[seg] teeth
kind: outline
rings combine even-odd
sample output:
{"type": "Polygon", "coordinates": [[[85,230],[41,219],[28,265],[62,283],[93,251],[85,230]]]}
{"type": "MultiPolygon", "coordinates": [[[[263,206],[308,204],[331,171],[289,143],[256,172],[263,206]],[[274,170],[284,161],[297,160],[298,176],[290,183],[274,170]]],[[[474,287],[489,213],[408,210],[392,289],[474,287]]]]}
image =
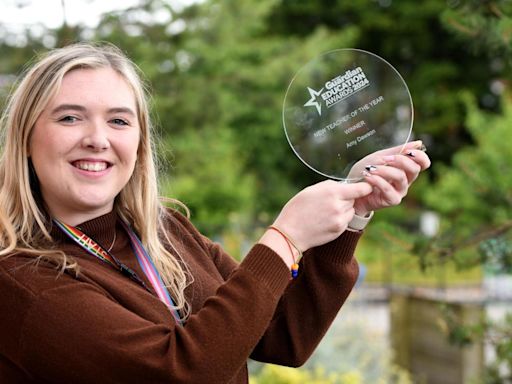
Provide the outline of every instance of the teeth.
{"type": "Polygon", "coordinates": [[[105,170],[107,167],[107,163],[103,162],[94,162],[78,161],[74,163],[75,167],[76,167],[83,170],[95,172],[99,172],[105,170]]]}

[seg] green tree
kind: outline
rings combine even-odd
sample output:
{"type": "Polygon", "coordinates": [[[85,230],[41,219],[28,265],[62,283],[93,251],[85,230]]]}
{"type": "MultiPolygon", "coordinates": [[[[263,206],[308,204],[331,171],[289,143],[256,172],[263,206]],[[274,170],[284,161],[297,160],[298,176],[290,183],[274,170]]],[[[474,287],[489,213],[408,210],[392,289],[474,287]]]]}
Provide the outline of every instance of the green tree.
{"type": "MultiPolygon", "coordinates": [[[[386,0],[338,1],[316,0],[301,2],[282,0],[271,15],[270,30],[277,34],[307,36],[319,28],[326,28],[331,31],[338,31],[350,28],[357,30],[358,38],[352,42],[353,46],[373,52],[383,57],[398,69],[408,83],[415,106],[415,119],[414,130],[416,137],[422,138],[429,147],[429,153],[436,161],[449,162],[452,154],[470,142],[464,124],[464,104],[459,90],[467,90],[476,95],[481,106],[495,111],[499,105],[499,96],[491,91],[489,84],[492,79],[505,73],[504,68],[495,65],[496,58],[477,54],[468,48],[468,40],[462,41],[453,35],[449,16],[455,12],[455,3],[489,3],[478,1],[445,1],[432,0],[422,1],[420,8],[417,3],[404,0],[386,0]]],[[[465,21],[471,12],[459,15],[465,21]]],[[[341,44],[330,49],[347,47],[341,44]]]]}
{"type": "MultiPolygon", "coordinates": [[[[467,123],[475,144],[460,151],[454,156],[452,165],[439,168],[440,176],[439,181],[426,193],[425,200],[442,218],[440,232],[435,238],[428,241],[418,240],[416,250],[424,265],[432,265],[438,262],[453,262],[460,269],[482,264],[488,271],[506,273],[512,273],[512,189],[512,176],[507,170],[512,157],[508,144],[512,138],[510,127],[512,123],[512,100],[505,98],[503,104],[503,114],[497,116],[479,111],[472,97],[467,96],[468,119],[467,123]]],[[[506,379],[512,365],[512,356],[509,352],[512,348],[511,326],[510,317],[501,324],[494,324],[488,321],[480,325],[453,324],[452,334],[457,342],[469,342],[478,337],[483,337],[495,346],[497,359],[489,368],[484,383],[498,383],[497,378],[506,379]]]]}
{"type": "MultiPolygon", "coordinates": [[[[454,35],[454,39],[476,54],[488,58],[492,75],[491,86],[497,95],[505,90],[500,101],[500,114],[487,113],[479,109],[474,94],[461,93],[467,111],[466,126],[473,144],[456,153],[451,164],[437,167],[438,181],[425,193],[425,202],[442,217],[440,232],[437,237],[427,241],[419,239],[415,248],[426,266],[437,262],[453,262],[460,268],[467,268],[474,265],[483,265],[487,271],[510,274],[512,270],[512,209],[512,179],[507,167],[512,159],[508,144],[512,138],[510,127],[512,120],[512,101],[510,93],[506,88],[511,61],[510,34],[512,30],[511,3],[506,1],[466,1],[443,13],[443,22],[454,35]]],[[[481,381],[485,383],[502,383],[511,381],[512,357],[512,325],[510,313],[504,320],[496,323],[486,319],[482,324],[469,325],[453,323],[451,333],[454,341],[460,344],[483,338],[494,348],[496,358],[488,367],[481,381]]]]}
{"type": "MultiPolygon", "coordinates": [[[[450,164],[453,153],[472,142],[464,123],[465,110],[461,90],[466,90],[477,96],[478,104],[492,110],[499,110],[499,96],[488,87],[497,77],[505,74],[505,68],[495,64],[496,56],[480,55],[453,34],[455,2],[424,1],[420,7],[407,1],[366,0],[354,2],[313,0],[306,2],[279,0],[208,0],[179,10],[163,0],[142,0],[137,6],[105,15],[96,29],[92,31],[80,26],[63,26],[57,30],[49,30],[39,37],[30,35],[20,47],[12,44],[12,39],[2,39],[0,66],[3,73],[16,73],[35,51],[42,51],[50,42],[57,47],[69,41],[86,39],[111,41],[126,51],[145,73],[152,92],[154,109],[158,123],[162,152],[163,174],[171,177],[162,181],[166,192],[188,202],[202,229],[211,234],[230,226],[219,217],[230,215],[235,210],[250,221],[267,221],[298,188],[322,179],[295,158],[285,139],[281,121],[281,106],[288,83],[301,66],[322,52],[341,47],[357,47],[377,53],[396,66],[409,84],[416,108],[415,136],[425,139],[434,161],[450,164]],[[218,199],[205,199],[207,195],[222,196],[223,202],[218,199]],[[206,178],[206,164],[215,175],[206,178]]],[[[408,210],[421,206],[420,188],[415,188],[406,201],[408,210]]],[[[379,216],[385,220],[391,215],[401,223],[407,215],[400,209],[379,216]]],[[[464,11],[457,20],[467,20],[472,12],[464,11]]]]}

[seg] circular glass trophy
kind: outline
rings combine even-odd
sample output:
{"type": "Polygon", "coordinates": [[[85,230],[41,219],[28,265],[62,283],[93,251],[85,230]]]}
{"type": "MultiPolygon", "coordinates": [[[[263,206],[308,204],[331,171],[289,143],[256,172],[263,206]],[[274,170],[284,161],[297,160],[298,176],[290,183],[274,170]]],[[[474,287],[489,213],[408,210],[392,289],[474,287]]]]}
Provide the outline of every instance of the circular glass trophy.
{"type": "Polygon", "coordinates": [[[369,52],[357,49],[339,49],[324,53],[302,67],[292,80],[286,92],[283,108],[283,122],[286,135],[292,149],[302,162],[313,170],[326,177],[347,182],[354,182],[361,179],[361,172],[353,169],[363,169],[365,158],[378,151],[395,147],[397,154],[409,139],[411,133],[413,120],[413,108],[411,95],[405,82],[397,70],[382,58],[369,52]]]}

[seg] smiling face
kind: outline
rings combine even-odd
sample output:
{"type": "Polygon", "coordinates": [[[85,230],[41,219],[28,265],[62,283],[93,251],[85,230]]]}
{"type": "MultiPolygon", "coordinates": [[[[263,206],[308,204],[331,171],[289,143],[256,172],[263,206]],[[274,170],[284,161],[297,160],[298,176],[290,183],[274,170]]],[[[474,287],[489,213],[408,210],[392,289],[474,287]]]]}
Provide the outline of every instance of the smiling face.
{"type": "Polygon", "coordinates": [[[67,224],[74,225],[110,212],[113,208],[114,199],[130,179],[134,169],[140,137],[140,130],[134,93],[126,80],[111,68],[77,69],[67,73],[64,77],[59,91],[46,107],[34,126],[29,143],[29,154],[39,181],[43,199],[51,215],[67,224]]]}

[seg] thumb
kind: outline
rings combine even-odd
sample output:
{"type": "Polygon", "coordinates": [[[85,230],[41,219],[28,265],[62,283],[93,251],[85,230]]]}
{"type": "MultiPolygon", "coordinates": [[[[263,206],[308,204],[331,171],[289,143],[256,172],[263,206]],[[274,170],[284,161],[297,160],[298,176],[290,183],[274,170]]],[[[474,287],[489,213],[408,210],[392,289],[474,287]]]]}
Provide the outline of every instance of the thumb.
{"type": "Polygon", "coordinates": [[[369,183],[365,182],[358,182],[356,183],[348,183],[340,184],[341,193],[343,199],[354,200],[368,195],[372,193],[373,189],[369,183]]]}

